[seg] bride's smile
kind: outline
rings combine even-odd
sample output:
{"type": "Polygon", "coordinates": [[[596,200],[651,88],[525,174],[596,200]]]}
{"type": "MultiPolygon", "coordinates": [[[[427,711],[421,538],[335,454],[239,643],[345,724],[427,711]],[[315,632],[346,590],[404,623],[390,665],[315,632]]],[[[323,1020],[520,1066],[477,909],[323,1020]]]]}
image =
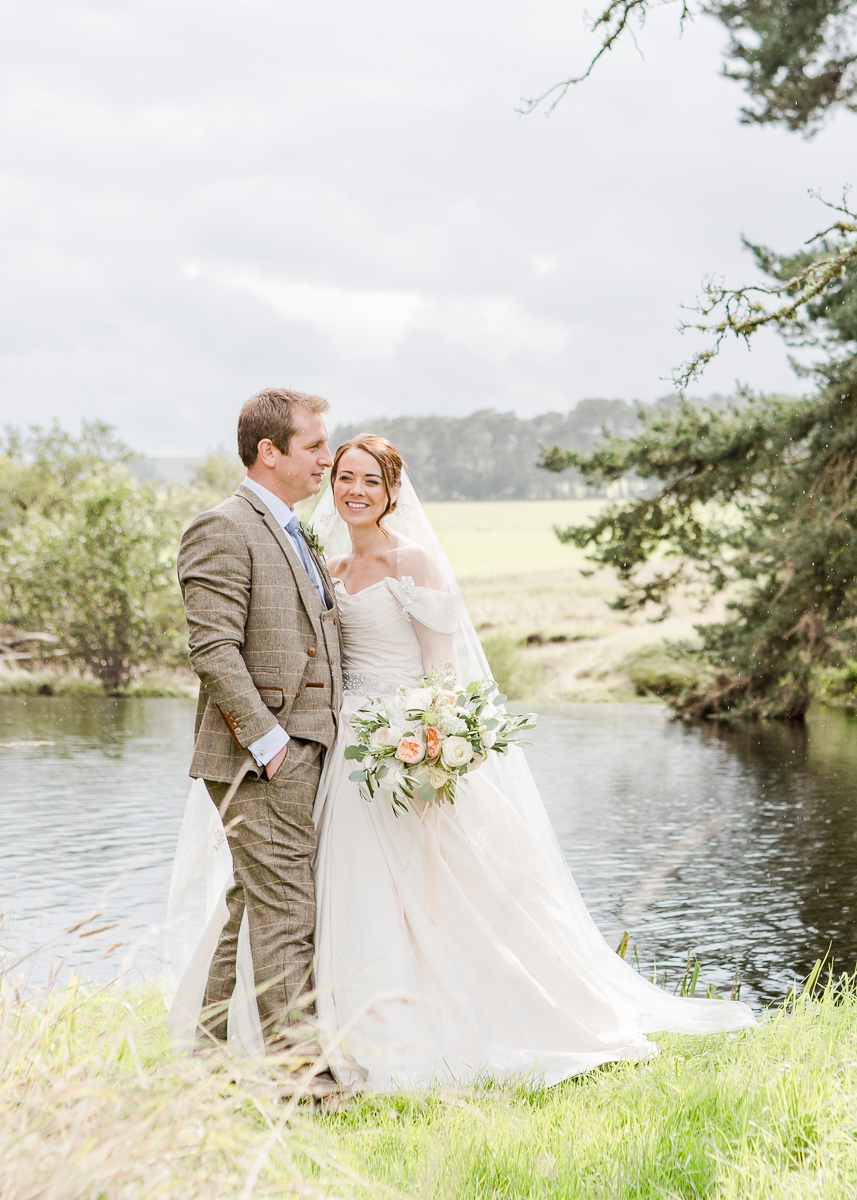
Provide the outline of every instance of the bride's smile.
{"type": "Polygon", "coordinates": [[[353,446],[342,455],[332,485],[337,510],[350,527],[375,526],[388,510],[388,494],[386,484],[376,459],[364,450],[353,446]]]}

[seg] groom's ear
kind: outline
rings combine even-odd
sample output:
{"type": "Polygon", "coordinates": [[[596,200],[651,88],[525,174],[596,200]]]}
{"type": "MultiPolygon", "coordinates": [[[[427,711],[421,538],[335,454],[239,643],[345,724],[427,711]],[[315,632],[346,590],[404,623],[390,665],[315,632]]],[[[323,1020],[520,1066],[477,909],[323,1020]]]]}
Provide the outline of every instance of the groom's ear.
{"type": "Polygon", "coordinates": [[[261,461],[263,465],[269,468],[273,468],[276,464],[276,457],[274,445],[270,438],[262,438],[257,445],[257,461],[261,461]]]}

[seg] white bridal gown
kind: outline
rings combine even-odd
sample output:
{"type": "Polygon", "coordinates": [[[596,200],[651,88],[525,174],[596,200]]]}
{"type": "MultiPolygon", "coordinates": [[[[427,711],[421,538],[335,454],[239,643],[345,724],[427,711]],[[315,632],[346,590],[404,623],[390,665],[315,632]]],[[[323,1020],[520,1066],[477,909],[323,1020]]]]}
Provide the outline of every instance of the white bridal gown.
{"type": "MultiPolygon", "coordinates": [[[[414,686],[427,668],[455,662],[461,683],[487,677],[489,668],[453,572],[405,474],[397,512],[388,521],[399,537],[397,575],[350,596],[340,581],[336,583],[345,651],[346,689],[338,739],[326,757],[316,805],[316,977],[320,1035],[342,1085],[382,1090],[484,1080],[527,1079],[552,1084],[609,1061],[641,1059],[658,1052],[646,1035],[661,1030],[701,1034],[752,1026],[755,1018],[744,1003],[674,997],[647,982],[607,945],[589,915],[563,857],[522,751],[488,755],[486,763],[460,780],[454,806],[418,805],[397,817],[384,790],[368,803],[348,776],[357,764],[344,756],[353,735],[349,718],[371,697],[392,697],[400,685],[414,686]]],[[[211,958],[226,916],[225,891],[230,882],[231,858],[219,817],[200,780],[191,788],[171,883],[165,971],[171,1027],[177,1046],[191,1047],[211,958]]],[[[229,1013],[230,1043],[237,1053],[263,1053],[245,918],[238,949],[238,982],[229,1013]]],[[[312,521],[329,550],[348,551],[348,535],[327,494],[312,521]]]]}
{"type": "Polygon", "coordinates": [[[755,1023],[748,1006],[725,1001],[679,999],[651,985],[616,955],[599,934],[565,868],[550,851],[553,843],[533,829],[533,782],[519,749],[461,779],[454,806],[427,805],[397,816],[385,791],[367,803],[348,776],[357,764],[343,756],[353,736],[348,718],[371,696],[387,695],[399,684],[416,685],[422,672],[426,630],[448,634],[456,623],[454,596],[389,578],[352,596],[336,581],[344,641],[347,690],[338,740],[327,758],[315,808],[318,836],[316,966],[320,1021],[336,1075],[343,1085],[384,1090],[442,1082],[530,1078],[551,1084],[609,1061],[645,1058],[657,1050],[645,1035],[660,1029],[701,1034],[755,1023]]]}

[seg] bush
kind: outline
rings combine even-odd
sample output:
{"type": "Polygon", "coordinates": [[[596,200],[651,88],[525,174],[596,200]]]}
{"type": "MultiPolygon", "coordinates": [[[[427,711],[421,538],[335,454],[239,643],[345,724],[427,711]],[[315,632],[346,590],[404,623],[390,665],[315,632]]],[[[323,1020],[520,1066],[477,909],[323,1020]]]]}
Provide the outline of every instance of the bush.
{"type": "Polygon", "coordinates": [[[61,511],[54,513],[30,512],[26,521],[10,530],[5,547],[4,605],[8,618],[27,629],[45,629],[57,635],[69,653],[69,660],[85,667],[109,691],[124,686],[140,664],[173,658],[180,652],[183,623],[172,554],[176,533],[174,520],[165,512],[162,501],[151,487],[138,488],[121,468],[106,466],[72,488],[61,511]]]}
{"type": "Polygon", "coordinates": [[[857,707],[857,660],[849,659],[842,668],[831,668],[818,674],[816,681],[816,692],[819,698],[826,703],[839,707],[852,708],[857,707]]]}
{"type": "Polygon", "coordinates": [[[503,633],[496,633],[481,639],[494,678],[503,693],[510,700],[526,699],[535,684],[537,671],[534,664],[528,662],[519,642],[510,635],[503,633]]]}
{"type": "Polygon", "coordinates": [[[629,675],[637,695],[678,696],[682,693],[698,686],[700,681],[700,665],[692,659],[661,644],[642,646],[628,660],[629,675]]]}

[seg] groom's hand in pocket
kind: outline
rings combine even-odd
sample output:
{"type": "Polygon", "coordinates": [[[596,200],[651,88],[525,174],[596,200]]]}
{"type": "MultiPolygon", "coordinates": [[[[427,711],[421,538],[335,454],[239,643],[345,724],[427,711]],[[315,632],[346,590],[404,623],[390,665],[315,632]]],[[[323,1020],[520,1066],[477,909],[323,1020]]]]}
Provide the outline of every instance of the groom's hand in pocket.
{"type": "Polygon", "coordinates": [[[288,743],[266,764],[265,769],[268,780],[272,779],[276,774],[286,757],[288,752],[288,743]]]}

